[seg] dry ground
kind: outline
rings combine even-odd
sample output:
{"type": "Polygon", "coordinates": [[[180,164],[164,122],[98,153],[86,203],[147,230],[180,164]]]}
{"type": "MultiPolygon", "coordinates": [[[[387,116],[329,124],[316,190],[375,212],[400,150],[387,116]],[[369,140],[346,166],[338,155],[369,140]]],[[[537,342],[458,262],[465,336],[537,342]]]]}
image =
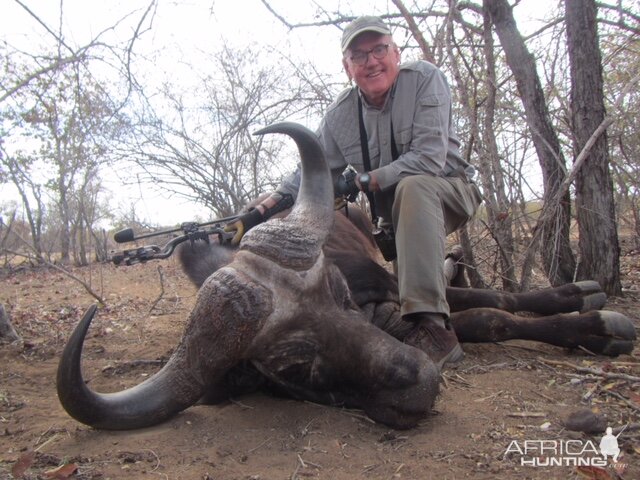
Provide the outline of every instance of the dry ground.
{"type": "MultiPolygon", "coordinates": [[[[618,473],[610,466],[598,472],[564,466],[542,467],[522,466],[518,454],[504,455],[511,442],[529,440],[591,440],[597,445],[602,436],[566,431],[562,423],[571,412],[587,407],[600,413],[613,428],[640,421],[639,383],[633,380],[640,376],[640,352],[613,359],[522,341],[480,345],[465,345],[466,358],[460,365],[447,371],[435,413],[412,431],[394,431],[371,422],[358,411],[351,411],[258,394],[239,398],[219,406],[195,406],[158,427],[128,432],[95,431],[71,419],[59,405],[54,387],[58,357],[70,332],[92,300],[81,285],[53,270],[22,271],[0,278],[0,302],[5,305],[26,345],[0,345],[0,478],[12,478],[11,471],[25,470],[24,478],[67,478],[69,471],[50,472],[62,464],[72,464],[72,479],[307,479],[465,479],[640,478],[640,431],[629,429],[618,438],[623,451],[618,473]],[[601,375],[590,375],[576,368],[605,369],[601,375]],[[630,378],[616,378],[610,373],[623,373],[630,378]]],[[[108,306],[101,309],[89,333],[84,354],[84,372],[92,387],[101,391],[117,390],[139,382],[155,371],[177,343],[195,294],[172,259],[159,263],[117,268],[107,265],[74,270],[104,296],[108,306]],[[162,268],[164,296],[149,313],[161,290],[158,267],[162,268]]],[[[607,307],[628,314],[638,326],[639,293],[628,293],[624,298],[613,299],[607,307]]],[[[626,265],[625,279],[640,275],[637,255],[626,265]]]]}

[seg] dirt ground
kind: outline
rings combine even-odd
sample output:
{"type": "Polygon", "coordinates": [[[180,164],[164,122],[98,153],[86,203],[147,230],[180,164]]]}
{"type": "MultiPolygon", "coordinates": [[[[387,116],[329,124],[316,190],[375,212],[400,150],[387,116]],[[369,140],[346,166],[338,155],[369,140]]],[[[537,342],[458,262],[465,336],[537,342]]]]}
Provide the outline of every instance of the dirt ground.
{"type": "MultiPolygon", "coordinates": [[[[12,472],[24,478],[135,479],[332,479],[472,479],[640,478],[640,415],[640,348],[631,355],[612,359],[525,341],[512,341],[499,344],[465,345],[466,359],[445,373],[440,397],[432,416],[410,431],[395,431],[373,423],[359,412],[258,394],[242,397],[218,406],[195,406],[157,427],[125,432],[98,431],[75,422],[61,407],[56,396],[55,379],[59,355],[69,334],[93,300],[79,283],[54,270],[22,271],[0,278],[0,297],[25,345],[0,345],[0,478],[12,478],[12,472]],[[570,413],[587,408],[603,416],[607,425],[617,428],[633,424],[617,438],[622,452],[615,470],[612,464],[600,469],[583,466],[533,466],[522,462],[524,457],[513,449],[547,439],[549,444],[598,445],[602,435],[567,431],[562,424],[570,413]],[[586,367],[602,374],[586,373],[586,367]]],[[[83,356],[85,377],[96,391],[114,391],[136,384],[155,372],[175,347],[196,294],[172,259],[130,267],[96,266],[73,270],[103,296],[108,306],[100,310],[89,332],[83,356]]],[[[638,327],[639,291],[609,301],[607,308],[628,314],[638,327]]],[[[638,255],[625,269],[625,280],[640,276],[638,255]]],[[[563,456],[549,451],[541,459],[563,456]]],[[[588,450],[580,458],[594,457],[588,450]]]]}

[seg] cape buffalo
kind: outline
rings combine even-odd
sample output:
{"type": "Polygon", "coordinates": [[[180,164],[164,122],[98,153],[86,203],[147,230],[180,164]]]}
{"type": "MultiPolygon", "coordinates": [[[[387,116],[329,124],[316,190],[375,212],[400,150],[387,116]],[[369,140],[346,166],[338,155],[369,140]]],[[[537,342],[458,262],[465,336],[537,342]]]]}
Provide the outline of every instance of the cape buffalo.
{"type": "MultiPolygon", "coordinates": [[[[439,389],[440,370],[423,351],[402,342],[410,327],[400,317],[396,277],[377,262],[378,255],[365,218],[353,210],[349,218],[335,211],[331,176],[314,133],[294,123],[280,123],[264,129],[260,133],[283,133],[292,137],[299,147],[303,179],[296,204],[286,217],[272,219],[252,229],[244,237],[237,251],[204,242],[185,244],[178,253],[188,275],[200,289],[180,342],[165,367],[141,384],[121,392],[104,394],[95,392],[85,385],[80,366],[83,342],[97,307],[90,307],[68,341],[61,358],[57,379],[58,395],[65,410],[78,421],[100,429],[132,429],[158,424],[199,401],[211,402],[255,388],[270,388],[297,398],[363,409],[372,419],[395,428],[412,428],[431,411],[439,389]]],[[[486,290],[450,287],[446,293],[452,310],[451,322],[461,342],[492,342],[515,338],[537,340],[566,347],[578,347],[613,356],[633,350],[634,325],[622,314],[599,310],[607,300],[596,282],[586,281],[531,293],[516,294],[486,290]],[[525,311],[538,312],[540,317],[517,317],[513,312],[525,311]]],[[[451,276],[455,277],[455,257],[449,260],[451,276]]]]}

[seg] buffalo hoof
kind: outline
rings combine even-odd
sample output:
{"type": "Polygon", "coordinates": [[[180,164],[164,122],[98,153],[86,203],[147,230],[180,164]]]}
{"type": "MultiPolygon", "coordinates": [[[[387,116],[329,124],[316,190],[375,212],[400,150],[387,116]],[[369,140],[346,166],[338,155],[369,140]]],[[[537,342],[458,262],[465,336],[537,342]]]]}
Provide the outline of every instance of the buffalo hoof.
{"type": "Polygon", "coordinates": [[[463,249],[461,245],[454,245],[451,249],[449,253],[447,254],[446,258],[451,258],[455,261],[458,262],[463,259],[464,253],[463,249]]]}
{"type": "Polygon", "coordinates": [[[455,287],[466,288],[469,286],[465,276],[465,266],[463,262],[464,252],[462,246],[456,245],[452,247],[450,252],[445,256],[445,275],[447,279],[448,285],[455,287]]]}
{"type": "Polygon", "coordinates": [[[603,308],[606,303],[607,298],[606,294],[602,291],[598,282],[590,280],[588,281],[582,281],[572,284],[578,287],[579,293],[582,297],[582,306],[579,311],[582,313],[594,310],[599,310],[603,308]]]}
{"type": "Polygon", "coordinates": [[[551,314],[565,312],[578,312],[583,313],[595,310],[600,310],[605,304],[607,299],[606,295],[602,290],[598,282],[589,280],[566,284],[559,287],[552,288],[532,293],[536,303],[540,302],[536,311],[540,313],[551,314]]]}
{"type": "Polygon", "coordinates": [[[579,344],[595,353],[614,357],[623,354],[629,354],[633,351],[636,338],[635,328],[630,319],[621,313],[610,311],[593,312],[597,324],[595,328],[587,330],[591,333],[579,344]]]}

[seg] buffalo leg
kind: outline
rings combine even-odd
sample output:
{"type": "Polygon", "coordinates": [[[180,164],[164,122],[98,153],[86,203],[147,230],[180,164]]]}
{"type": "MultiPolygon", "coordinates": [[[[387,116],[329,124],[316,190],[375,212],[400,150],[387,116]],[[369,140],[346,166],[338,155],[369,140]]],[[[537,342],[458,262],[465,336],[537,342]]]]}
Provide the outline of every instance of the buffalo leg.
{"type": "Polygon", "coordinates": [[[533,318],[517,316],[501,310],[486,308],[480,308],[454,313],[450,318],[460,342],[474,343],[503,341],[513,339],[534,340],[562,347],[575,348],[581,346],[593,352],[611,356],[630,353],[633,349],[636,336],[635,329],[631,321],[625,316],[616,312],[599,310],[580,314],[559,314],[533,318]]]}
{"type": "Polygon", "coordinates": [[[461,288],[451,287],[447,288],[447,299],[452,311],[458,312],[469,309],[480,308],[493,308],[510,312],[526,311],[547,315],[558,313],[578,311],[583,312],[601,309],[606,302],[606,296],[597,282],[593,281],[582,281],[568,284],[558,287],[523,293],[514,293],[484,289],[461,288]]]}

